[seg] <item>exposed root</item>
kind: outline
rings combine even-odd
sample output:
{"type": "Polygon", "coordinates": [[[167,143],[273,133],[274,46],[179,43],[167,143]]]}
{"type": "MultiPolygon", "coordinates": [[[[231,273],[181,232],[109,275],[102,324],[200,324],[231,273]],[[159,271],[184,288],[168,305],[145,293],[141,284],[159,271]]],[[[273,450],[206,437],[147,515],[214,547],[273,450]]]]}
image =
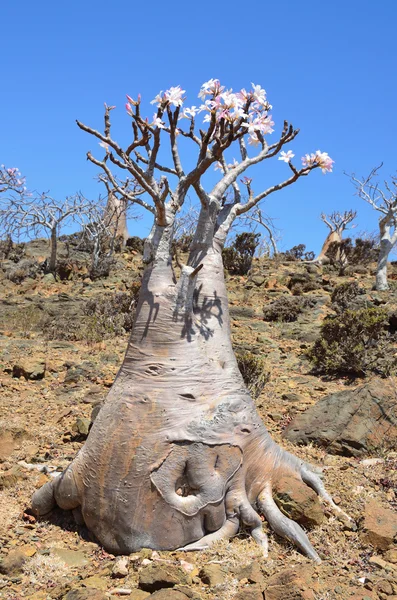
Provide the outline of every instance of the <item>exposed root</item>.
{"type": "Polygon", "coordinates": [[[227,519],[222,527],[217,531],[213,533],[207,535],[203,537],[195,542],[178,549],[180,551],[197,551],[209,548],[209,547],[222,540],[227,540],[237,534],[239,529],[239,519],[235,516],[227,519]]]}
{"type": "Polygon", "coordinates": [[[321,563],[321,559],[311,544],[303,529],[296,523],[284,515],[279,509],[273,499],[271,487],[269,484],[260,494],[258,498],[258,504],[273,531],[278,535],[287,539],[292,542],[306,555],[317,563],[321,563]]]}
{"type": "Polygon", "coordinates": [[[331,496],[326,490],[324,485],[319,475],[318,475],[312,470],[308,464],[304,463],[301,468],[300,472],[302,480],[317,493],[320,498],[336,513],[336,515],[342,522],[347,523],[355,530],[357,528],[354,520],[346,513],[342,509],[336,505],[331,496]]]}
{"type": "Polygon", "coordinates": [[[51,511],[56,505],[54,494],[55,493],[54,486],[54,480],[50,480],[34,493],[31,504],[32,511],[38,516],[43,516],[51,512],[51,511]]]}

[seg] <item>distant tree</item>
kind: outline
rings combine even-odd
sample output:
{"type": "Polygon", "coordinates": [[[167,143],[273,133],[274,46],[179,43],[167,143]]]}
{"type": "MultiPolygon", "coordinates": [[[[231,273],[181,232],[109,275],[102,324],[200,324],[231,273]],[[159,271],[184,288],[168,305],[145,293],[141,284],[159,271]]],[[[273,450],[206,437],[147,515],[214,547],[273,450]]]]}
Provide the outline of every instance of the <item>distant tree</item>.
{"type": "MultiPolygon", "coordinates": [[[[354,220],[357,214],[356,211],[351,210],[341,213],[336,211],[329,215],[322,213],[321,216],[322,221],[329,227],[330,231],[326,239],[318,256],[313,261],[321,264],[327,261],[327,254],[331,244],[336,242],[340,244],[342,241],[342,235],[344,230],[347,229],[348,224],[354,220]]],[[[343,261],[343,256],[341,260],[343,261]]]]}
{"type": "Polygon", "coordinates": [[[267,215],[258,206],[248,213],[241,219],[244,227],[245,226],[251,227],[255,234],[258,230],[258,225],[265,230],[265,234],[259,242],[258,251],[258,255],[276,256],[278,252],[277,244],[280,239],[280,231],[276,229],[272,218],[267,215]]]}
{"type": "Polygon", "coordinates": [[[77,216],[85,211],[85,199],[79,194],[57,201],[46,193],[39,194],[28,192],[24,185],[24,179],[16,169],[6,169],[2,167],[0,177],[0,237],[7,237],[19,239],[24,236],[29,238],[38,237],[44,233],[49,234],[50,244],[50,256],[48,270],[53,273],[56,269],[57,251],[57,241],[61,228],[76,220],[77,216]]]}
{"type": "Polygon", "coordinates": [[[390,181],[384,181],[383,190],[377,181],[378,173],[383,164],[373,169],[368,176],[361,179],[357,178],[354,173],[349,176],[357,191],[358,196],[372,206],[373,209],[381,213],[379,220],[379,231],[380,243],[376,276],[376,290],[383,291],[389,289],[387,274],[387,266],[389,254],[397,242],[397,176],[392,176],[390,181]]]}

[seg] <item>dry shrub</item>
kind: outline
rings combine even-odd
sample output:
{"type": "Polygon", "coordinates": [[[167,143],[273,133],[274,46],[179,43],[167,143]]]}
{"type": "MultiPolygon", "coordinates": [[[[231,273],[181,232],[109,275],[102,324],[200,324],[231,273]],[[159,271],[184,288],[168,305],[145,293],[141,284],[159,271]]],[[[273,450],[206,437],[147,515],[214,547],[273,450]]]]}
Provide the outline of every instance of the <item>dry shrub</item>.
{"type": "Polygon", "coordinates": [[[314,306],[315,304],[315,299],[307,297],[292,296],[284,296],[277,299],[273,302],[263,307],[264,321],[292,322],[296,321],[299,315],[305,310],[314,306]]]}
{"type": "Polygon", "coordinates": [[[309,357],[313,363],[316,370],[320,373],[335,375],[344,375],[363,376],[371,372],[384,376],[390,375],[396,369],[396,360],[394,356],[393,339],[389,332],[389,318],[386,310],[376,307],[358,309],[356,310],[347,309],[336,315],[326,317],[322,326],[320,336],[308,353],[309,357]]]}
{"type": "Polygon", "coordinates": [[[265,360],[263,357],[256,355],[248,351],[244,352],[238,353],[236,355],[238,366],[244,381],[249,391],[254,399],[259,397],[264,387],[270,378],[270,373],[265,360]]]}
{"type": "Polygon", "coordinates": [[[244,232],[237,235],[231,246],[224,248],[222,254],[224,267],[230,274],[239,275],[244,275],[248,273],[251,267],[254,255],[259,242],[260,234],[257,234],[248,232],[244,232]]]}
{"type": "Polygon", "coordinates": [[[61,579],[68,575],[68,569],[64,561],[56,555],[48,555],[36,554],[35,556],[26,562],[23,566],[23,572],[31,585],[47,586],[56,584],[61,579]]]}
{"type": "Polygon", "coordinates": [[[6,274],[7,278],[14,283],[19,284],[27,278],[35,279],[38,273],[42,270],[42,266],[36,260],[32,258],[33,259],[24,259],[17,263],[16,266],[8,270],[6,274]]]}

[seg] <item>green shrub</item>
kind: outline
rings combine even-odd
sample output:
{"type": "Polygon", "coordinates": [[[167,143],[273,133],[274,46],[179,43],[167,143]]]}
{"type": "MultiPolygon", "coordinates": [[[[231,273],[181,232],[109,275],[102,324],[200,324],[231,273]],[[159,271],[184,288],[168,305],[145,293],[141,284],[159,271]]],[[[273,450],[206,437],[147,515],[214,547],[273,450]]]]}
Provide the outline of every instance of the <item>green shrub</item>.
{"type": "Polygon", "coordinates": [[[130,292],[115,292],[114,294],[92,299],[87,302],[84,309],[84,313],[86,316],[82,329],[82,338],[90,342],[98,342],[105,339],[122,335],[132,330],[136,304],[139,296],[140,288],[140,282],[134,282],[130,292]]]}
{"type": "Polygon", "coordinates": [[[283,296],[269,304],[264,306],[263,310],[264,320],[267,321],[290,322],[296,321],[298,317],[305,309],[313,307],[315,303],[314,298],[295,296],[283,296]]]}
{"type": "Polygon", "coordinates": [[[282,256],[285,260],[293,262],[298,261],[312,261],[315,257],[314,251],[306,251],[306,244],[299,244],[284,252],[282,256]]]}
{"type": "Polygon", "coordinates": [[[338,375],[348,374],[356,376],[363,376],[370,372],[376,373],[383,376],[388,376],[395,368],[396,364],[392,344],[393,339],[388,332],[389,321],[387,311],[377,307],[355,310],[348,309],[334,316],[329,316],[325,319],[321,329],[320,337],[309,351],[308,355],[318,373],[338,375]]]}
{"type": "Polygon", "coordinates": [[[342,284],[335,287],[331,295],[331,300],[333,307],[336,312],[341,312],[347,309],[356,298],[360,295],[364,294],[365,290],[355,281],[347,282],[342,284]]]}
{"type": "Polygon", "coordinates": [[[249,271],[251,267],[254,254],[259,243],[260,234],[257,234],[248,232],[244,232],[237,235],[231,246],[224,248],[222,253],[224,266],[230,274],[241,275],[246,275],[249,271]]]}
{"type": "Polygon", "coordinates": [[[270,374],[264,358],[247,351],[238,353],[236,355],[238,366],[244,381],[250,393],[254,399],[260,395],[265,385],[270,380],[270,374]]]}

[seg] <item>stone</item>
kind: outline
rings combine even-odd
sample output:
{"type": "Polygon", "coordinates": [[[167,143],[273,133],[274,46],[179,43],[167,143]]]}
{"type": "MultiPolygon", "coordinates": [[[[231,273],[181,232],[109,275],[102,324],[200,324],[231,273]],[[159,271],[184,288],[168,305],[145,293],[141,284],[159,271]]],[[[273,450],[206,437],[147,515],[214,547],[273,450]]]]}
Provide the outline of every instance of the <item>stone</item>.
{"type": "Polygon", "coordinates": [[[190,600],[188,596],[181,592],[177,590],[169,589],[162,589],[147,597],[147,600],[190,600]]]}
{"type": "Polygon", "coordinates": [[[397,420],[395,416],[395,390],[390,382],[382,379],[376,379],[368,383],[360,386],[353,390],[349,389],[326,396],[304,412],[295,416],[282,435],[293,443],[305,445],[312,443],[326,448],[328,453],[349,456],[360,456],[371,451],[383,451],[386,447],[397,448],[397,420]]]}
{"type": "Polygon", "coordinates": [[[108,600],[108,596],[104,593],[102,591],[83,588],[78,588],[80,589],[70,590],[64,597],[63,595],[62,600],[108,600]]]}
{"type": "Polygon", "coordinates": [[[44,378],[46,369],[46,362],[44,357],[42,358],[37,357],[35,358],[26,357],[28,358],[22,358],[17,362],[13,365],[12,374],[13,377],[18,378],[24,377],[27,380],[40,380],[44,378]]]}
{"type": "Polygon", "coordinates": [[[389,549],[385,554],[385,559],[389,562],[393,564],[397,564],[397,549],[395,548],[391,548],[393,549],[389,549]]]}
{"type": "Polygon", "coordinates": [[[258,563],[252,562],[245,565],[238,567],[232,571],[236,578],[240,580],[246,580],[252,584],[258,584],[262,590],[264,589],[265,579],[259,566],[258,563]]]}
{"type": "Polygon", "coordinates": [[[224,568],[221,564],[206,564],[199,572],[199,576],[202,582],[212,587],[222,584],[224,582],[226,573],[224,568]]]}
{"type": "Polygon", "coordinates": [[[250,282],[251,281],[258,287],[262,286],[265,283],[266,279],[263,275],[254,275],[250,278],[250,282]]]}
{"type": "Polygon", "coordinates": [[[233,596],[233,600],[263,600],[264,596],[261,590],[258,586],[249,586],[243,588],[237,592],[237,594],[233,596]]]}
{"type": "Polygon", "coordinates": [[[12,468],[5,471],[0,472],[0,490],[14,487],[20,479],[26,479],[26,475],[19,466],[14,465],[12,468]]]}
{"type": "Polygon", "coordinates": [[[56,548],[52,548],[52,553],[62,560],[67,566],[72,567],[80,567],[85,566],[89,562],[87,557],[82,551],[78,551],[54,547],[56,548]]]}
{"type": "Polygon", "coordinates": [[[28,558],[20,549],[16,549],[10,551],[2,560],[0,563],[0,573],[8,576],[17,574],[22,572],[22,568],[24,564],[28,558]]]}
{"type": "Polygon", "coordinates": [[[103,591],[107,590],[107,581],[102,577],[98,575],[95,575],[85,579],[80,583],[87,588],[94,588],[95,590],[99,590],[103,591]]]}
{"type": "Polygon", "coordinates": [[[315,600],[316,597],[314,593],[317,586],[312,580],[311,573],[306,569],[302,568],[298,571],[293,569],[286,569],[274,575],[267,580],[267,586],[265,592],[265,596],[266,600],[315,600]]]}
{"type": "Polygon", "coordinates": [[[150,595],[150,593],[139,589],[133,589],[131,592],[131,593],[128,600],[146,600],[150,595]]]}
{"type": "Polygon", "coordinates": [[[154,592],[163,588],[169,588],[179,584],[191,585],[191,578],[181,567],[168,564],[155,564],[151,564],[143,567],[139,574],[139,587],[145,591],[154,592]]]}
{"type": "Polygon", "coordinates": [[[382,550],[388,550],[397,539],[397,513],[389,509],[383,508],[376,500],[372,499],[365,506],[363,529],[363,537],[366,542],[371,544],[375,548],[382,550]]]}
{"type": "Polygon", "coordinates": [[[128,570],[129,560],[128,556],[121,556],[117,558],[116,559],[115,563],[112,569],[112,577],[117,578],[123,578],[127,576],[128,574],[128,570]]]}
{"type": "Polygon", "coordinates": [[[309,528],[320,525],[324,519],[324,512],[322,506],[316,493],[294,475],[286,474],[280,477],[276,483],[274,495],[274,499],[277,505],[284,514],[304,527],[309,528]]]}
{"type": "Polygon", "coordinates": [[[72,427],[72,431],[76,433],[80,436],[86,438],[88,435],[91,423],[91,420],[87,418],[83,417],[77,417],[75,422],[72,427]]]}
{"type": "Polygon", "coordinates": [[[230,317],[237,320],[242,319],[254,319],[258,318],[258,316],[254,308],[243,306],[234,306],[230,307],[230,317]]]}

